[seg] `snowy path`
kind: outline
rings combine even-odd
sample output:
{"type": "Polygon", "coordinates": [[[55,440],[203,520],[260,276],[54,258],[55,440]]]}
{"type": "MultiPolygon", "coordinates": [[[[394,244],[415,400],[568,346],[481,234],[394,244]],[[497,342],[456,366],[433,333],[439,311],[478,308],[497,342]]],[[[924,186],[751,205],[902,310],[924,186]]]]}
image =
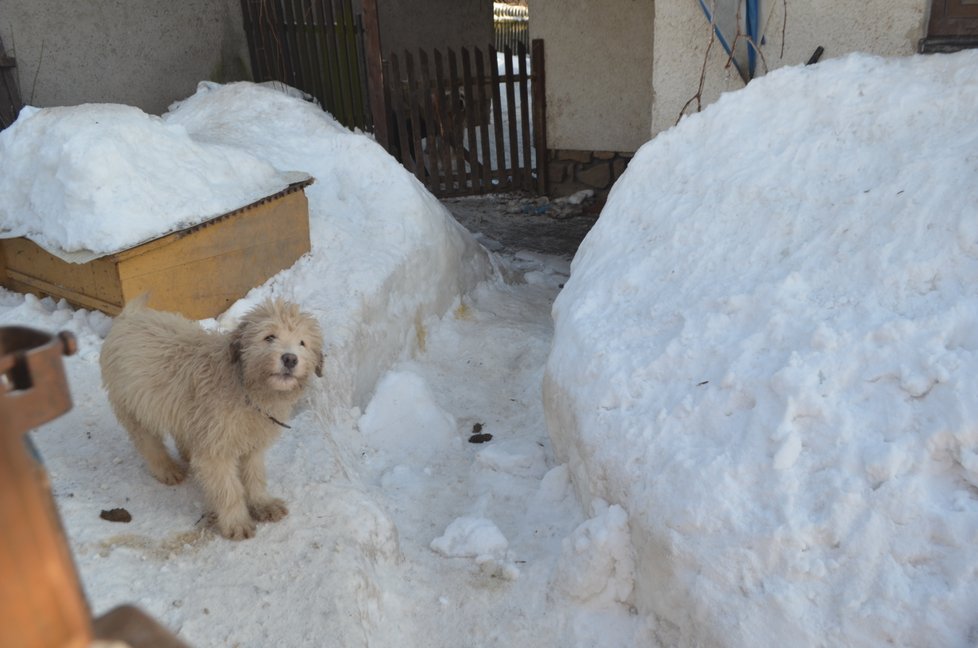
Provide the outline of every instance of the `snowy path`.
{"type": "Polygon", "coordinates": [[[369,436],[371,410],[378,406],[388,416],[393,413],[409,427],[414,418],[431,421],[440,412],[454,420],[455,432],[447,443],[429,431],[393,448],[372,448],[364,461],[364,476],[396,526],[404,561],[386,584],[407,613],[399,622],[401,645],[495,645],[506,646],[631,645],[625,636],[633,628],[623,607],[614,604],[602,612],[569,603],[565,592],[555,591],[554,577],[563,541],[585,520],[562,467],[556,466],[546,429],[540,395],[542,373],[552,334],[550,307],[566,271],[566,261],[526,253],[507,262],[530,281],[524,284],[484,286],[429,331],[423,354],[396,367],[379,390],[360,425],[369,436]],[[419,381],[430,390],[406,405],[413,411],[400,410],[394,395],[408,393],[419,381]],[[484,445],[466,442],[474,430],[493,435],[484,445]],[[623,637],[608,637],[608,627],[617,627],[623,637]],[[441,553],[430,548],[435,537],[441,553]]]}

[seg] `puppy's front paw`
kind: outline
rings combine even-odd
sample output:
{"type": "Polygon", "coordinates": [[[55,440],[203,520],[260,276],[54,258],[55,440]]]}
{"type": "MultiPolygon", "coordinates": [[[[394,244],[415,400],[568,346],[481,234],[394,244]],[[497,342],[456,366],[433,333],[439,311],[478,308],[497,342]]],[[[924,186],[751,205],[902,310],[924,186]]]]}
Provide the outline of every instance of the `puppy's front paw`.
{"type": "Polygon", "coordinates": [[[260,522],[275,522],[285,517],[289,512],[284,500],[276,498],[263,502],[251,505],[249,509],[250,514],[253,519],[260,522]]]}
{"type": "Polygon", "coordinates": [[[172,461],[164,465],[150,466],[151,473],[159,481],[167,485],[177,485],[185,479],[187,472],[186,468],[172,461]]]}
{"type": "Polygon", "coordinates": [[[253,538],[256,532],[256,524],[251,519],[245,522],[225,523],[219,520],[218,523],[218,529],[223,536],[228,539],[236,541],[253,538]]]}

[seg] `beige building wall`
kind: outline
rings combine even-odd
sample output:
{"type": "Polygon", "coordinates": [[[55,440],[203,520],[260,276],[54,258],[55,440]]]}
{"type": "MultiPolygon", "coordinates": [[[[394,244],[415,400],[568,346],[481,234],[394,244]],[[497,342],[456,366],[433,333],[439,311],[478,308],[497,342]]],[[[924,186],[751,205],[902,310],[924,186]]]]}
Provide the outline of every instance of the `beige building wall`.
{"type": "Polygon", "coordinates": [[[191,95],[200,80],[230,81],[250,78],[247,45],[242,25],[240,0],[0,0],[0,34],[8,54],[16,58],[23,103],[42,107],[96,102],[130,104],[154,114],[163,113],[172,102],[191,95]]]}
{"type": "MultiPolygon", "coordinates": [[[[766,24],[763,57],[769,69],[804,64],[820,45],[824,50],[821,61],[858,51],[887,56],[912,55],[916,50],[918,40],[925,35],[929,6],[928,0],[865,0],[858,2],[843,0],[766,0],[762,5],[762,24],[766,24]]],[[[657,0],[656,4],[654,71],[652,80],[655,91],[652,107],[651,135],[675,125],[685,102],[696,94],[710,37],[710,27],[696,0],[657,0]]],[[[732,67],[725,69],[726,54],[716,41],[707,62],[703,99],[710,104],[723,92],[744,87],[739,75],[732,67]]],[[[764,71],[764,63],[758,62],[758,70],[764,71]]]]}
{"type": "MultiPolygon", "coordinates": [[[[735,68],[726,65],[727,56],[717,40],[709,49],[711,28],[696,0],[529,0],[531,37],[545,40],[549,149],[632,152],[657,133],[676,124],[687,102],[695,96],[703,76],[702,107],[714,101],[724,92],[745,86],[735,68]]],[[[925,32],[930,0],[766,0],[761,4],[766,36],[762,51],[768,69],[805,63],[819,45],[824,48],[823,60],[859,51],[888,56],[913,54],[925,32]]],[[[686,111],[695,110],[695,102],[686,111]]]]}
{"type": "Polygon", "coordinates": [[[602,151],[633,151],[648,139],[651,123],[654,2],[649,0],[529,0],[531,38],[544,38],[546,63],[548,148],[602,151]]]}

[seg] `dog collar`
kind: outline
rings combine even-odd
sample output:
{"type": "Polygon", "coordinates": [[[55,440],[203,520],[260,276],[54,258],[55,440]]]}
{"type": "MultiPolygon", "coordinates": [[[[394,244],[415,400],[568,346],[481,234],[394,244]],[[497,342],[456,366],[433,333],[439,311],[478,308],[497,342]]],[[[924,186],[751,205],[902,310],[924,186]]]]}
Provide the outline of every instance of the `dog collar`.
{"type": "Polygon", "coordinates": [[[245,398],[246,403],[260,413],[279,426],[286,429],[292,429],[289,425],[280,421],[276,418],[264,410],[258,405],[251,401],[251,400],[246,393],[245,398]]]}

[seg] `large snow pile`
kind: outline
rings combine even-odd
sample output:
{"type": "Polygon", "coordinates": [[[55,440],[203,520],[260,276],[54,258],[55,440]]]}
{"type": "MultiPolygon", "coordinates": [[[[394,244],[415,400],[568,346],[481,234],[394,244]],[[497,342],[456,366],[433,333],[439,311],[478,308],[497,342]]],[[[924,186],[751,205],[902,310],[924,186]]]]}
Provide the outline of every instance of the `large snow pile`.
{"type": "Polygon", "coordinates": [[[188,227],[253,202],[285,188],[295,178],[236,148],[194,141],[182,127],[165,122],[134,107],[109,104],[90,104],[76,107],[24,108],[15,123],[0,135],[0,237],[26,236],[55,254],[86,252],[95,256],[116,252],[183,227],[188,227]]]}
{"type": "Polygon", "coordinates": [[[637,557],[635,603],[654,623],[664,645],[776,646],[964,646],[978,642],[978,223],[978,52],[889,60],[860,55],[771,73],[657,137],[637,153],[574,261],[570,280],[554,305],[555,336],[545,378],[545,405],[552,438],[585,501],[598,497],[626,510],[637,557]]]}

